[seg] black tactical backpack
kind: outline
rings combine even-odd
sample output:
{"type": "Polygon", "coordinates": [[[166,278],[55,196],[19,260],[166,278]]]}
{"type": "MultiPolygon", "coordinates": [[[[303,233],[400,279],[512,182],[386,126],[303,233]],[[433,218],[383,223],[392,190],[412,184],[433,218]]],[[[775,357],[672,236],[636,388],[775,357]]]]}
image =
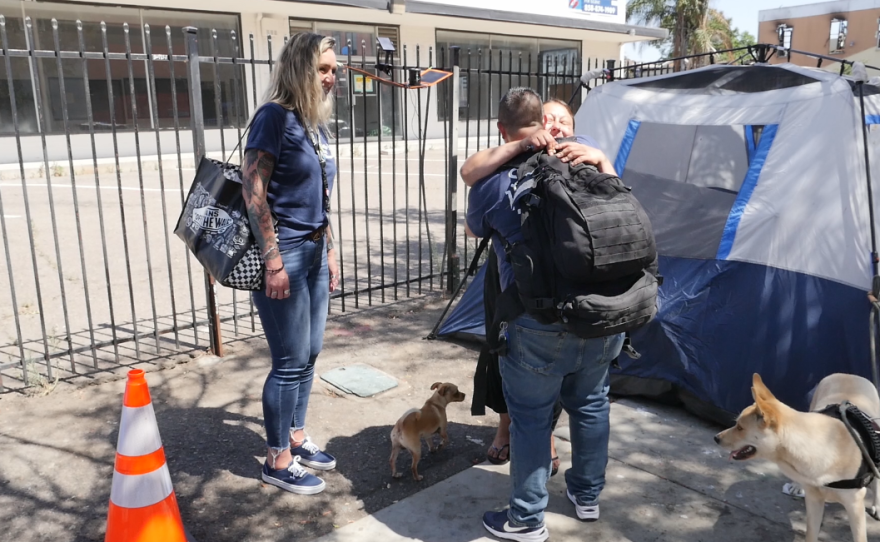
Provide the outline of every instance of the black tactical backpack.
{"type": "Polygon", "coordinates": [[[515,242],[505,241],[505,250],[514,272],[517,295],[526,312],[543,324],[563,322],[569,331],[583,338],[595,338],[633,330],[647,324],[655,316],[658,287],[656,247],[652,229],[646,212],[628,188],[614,175],[600,173],[595,167],[582,164],[574,167],[545,152],[539,152],[519,165],[508,193],[510,205],[521,215],[522,239],[515,242]]]}

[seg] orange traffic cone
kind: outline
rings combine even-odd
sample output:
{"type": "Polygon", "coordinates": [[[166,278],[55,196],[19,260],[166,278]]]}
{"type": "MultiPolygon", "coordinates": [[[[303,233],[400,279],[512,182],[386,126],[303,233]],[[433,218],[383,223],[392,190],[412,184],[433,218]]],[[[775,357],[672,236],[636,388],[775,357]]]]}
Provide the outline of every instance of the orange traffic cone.
{"type": "Polygon", "coordinates": [[[128,375],[123,404],[109,506],[107,530],[105,542],[187,542],[162,445],[150,396],[143,370],[131,370],[128,375]]]}

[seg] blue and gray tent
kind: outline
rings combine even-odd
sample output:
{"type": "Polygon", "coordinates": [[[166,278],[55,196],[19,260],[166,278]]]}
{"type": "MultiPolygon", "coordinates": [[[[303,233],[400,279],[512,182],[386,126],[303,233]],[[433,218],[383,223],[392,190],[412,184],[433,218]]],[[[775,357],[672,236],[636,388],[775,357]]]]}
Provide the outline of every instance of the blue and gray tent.
{"type": "MultiPolygon", "coordinates": [[[[647,210],[655,232],[663,277],[657,318],[631,337],[641,359],[620,358],[622,368],[613,372],[612,391],[686,400],[690,407],[720,421],[751,403],[751,375],[758,372],[778,398],[796,408],[807,409],[810,392],[825,375],[841,371],[872,378],[868,296],[876,270],[872,264],[872,222],[863,138],[867,136],[874,195],[880,191],[880,80],[858,84],[851,78],[826,71],[786,64],[742,66],[717,65],[680,73],[606,83],[591,91],[576,117],[577,132],[592,136],[615,162],[616,169],[647,210]]],[[[482,334],[482,287],[479,274],[439,332],[482,334]]]]}

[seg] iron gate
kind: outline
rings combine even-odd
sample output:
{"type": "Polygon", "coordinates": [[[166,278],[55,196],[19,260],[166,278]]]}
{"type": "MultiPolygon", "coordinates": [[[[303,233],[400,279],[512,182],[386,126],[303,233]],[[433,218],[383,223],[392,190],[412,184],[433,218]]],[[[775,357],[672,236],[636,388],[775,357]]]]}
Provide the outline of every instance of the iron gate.
{"type": "MultiPolygon", "coordinates": [[[[0,390],[16,389],[113,369],[203,347],[222,354],[223,341],[260,333],[250,295],[216,286],[172,233],[201,155],[241,161],[242,149],[230,157],[274,67],[273,39],[267,36],[266,59],[258,58],[253,34],[243,44],[234,31],[222,39],[217,32],[189,27],[176,36],[168,26],[154,36],[149,25],[85,28],[80,21],[52,21],[39,40],[31,18],[23,19],[24,48],[10,48],[8,20],[0,14],[0,86],[8,96],[0,109],[0,137],[15,148],[16,163],[0,167],[0,217],[5,265],[0,266],[0,281],[9,285],[0,305],[0,318],[10,323],[0,337],[0,390]],[[141,51],[132,47],[131,35],[140,32],[141,51]],[[52,41],[53,49],[37,48],[34,41],[52,41]],[[100,33],[100,48],[85,46],[100,33]],[[61,42],[78,44],[74,49],[62,49],[61,42]]],[[[475,244],[464,237],[467,190],[459,191],[458,158],[501,142],[491,107],[510,86],[533,86],[546,98],[555,97],[580,105],[580,68],[604,65],[604,61],[568,55],[541,60],[501,51],[403,47],[394,53],[394,78],[432,66],[455,72],[455,76],[429,89],[407,90],[349,72],[348,65],[371,69],[379,59],[367,56],[366,44],[348,44],[341,62],[332,130],[338,171],[333,198],[332,223],[339,252],[341,287],[331,298],[331,312],[347,311],[442,289],[450,291],[460,279],[459,258],[467,260],[475,244]]]]}

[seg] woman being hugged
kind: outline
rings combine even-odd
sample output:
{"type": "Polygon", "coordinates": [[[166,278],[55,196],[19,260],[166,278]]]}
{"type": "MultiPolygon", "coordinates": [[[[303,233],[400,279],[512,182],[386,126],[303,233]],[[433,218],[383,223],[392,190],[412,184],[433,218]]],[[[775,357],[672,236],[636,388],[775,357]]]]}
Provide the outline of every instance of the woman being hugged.
{"type": "Polygon", "coordinates": [[[327,140],[327,125],[333,106],[332,92],[337,68],[333,38],[303,32],[292,37],[281,51],[264,104],[254,113],[243,162],[243,192],[248,210],[250,224],[266,264],[264,290],[252,294],[271,351],[272,367],[264,385],[262,399],[268,450],[262,473],[263,481],[297,494],[317,494],[325,488],[324,481],[305,470],[302,465],[321,470],[335,469],[336,460],[313,443],[305,433],[306,415],[316,359],[322,347],[330,294],[338,285],[338,267],[329,223],[330,193],[337,168],[327,140]],[[274,220],[278,228],[277,238],[274,232],[274,220]]]}

